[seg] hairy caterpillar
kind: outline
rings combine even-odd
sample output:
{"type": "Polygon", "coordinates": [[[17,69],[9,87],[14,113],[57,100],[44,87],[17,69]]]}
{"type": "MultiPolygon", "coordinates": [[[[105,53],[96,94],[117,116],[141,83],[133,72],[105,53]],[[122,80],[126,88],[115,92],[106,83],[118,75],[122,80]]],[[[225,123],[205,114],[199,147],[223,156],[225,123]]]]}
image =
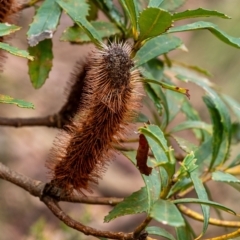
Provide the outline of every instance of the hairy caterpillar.
{"type": "MultiPolygon", "coordinates": [[[[20,7],[17,1],[15,0],[0,0],[0,23],[13,23],[13,15],[19,11],[20,9],[20,7]]],[[[2,70],[1,68],[3,57],[4,59],[4,53],[0,48],[0,70],[2,70]]],[[[6,41],[4,37],[0,37],[0,42],[6,41]]]]}
{"type": "Polygon", "coordinates": [[[86,63],[86,72],[80,103],[81,109],[76,114],[73,120],[67,127],[68,131],[61,131],[55,142],[46,165],[50,171],[53,184],[63,189],[70,195],[74,190],[83,193],[83,190],[91,191],[88,184],[94,183],[96,184],[104,171],[107,163],[109,162],[111,154],[114,151],[113,144],[119,142],[129,130],[130,124],[135,117],[140,107],[141,94],[138,92],[141,91],[140,75],[138,70],[130,71],[134,64],[130,56],[132,51],[129,43],[117,43],[115,42],[108,45],[102,45],[102,48],[96,50],[91,54],[86,63]]]}

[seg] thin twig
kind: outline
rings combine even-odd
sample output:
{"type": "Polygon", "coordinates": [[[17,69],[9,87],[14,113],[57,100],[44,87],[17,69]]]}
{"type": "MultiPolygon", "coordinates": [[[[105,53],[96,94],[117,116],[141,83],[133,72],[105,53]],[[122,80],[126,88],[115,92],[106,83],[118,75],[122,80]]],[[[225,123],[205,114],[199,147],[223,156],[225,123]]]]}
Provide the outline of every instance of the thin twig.
{"type": "Polygon", "coordinates": [[[62,210],[58,205],[56,201],[50,197],[49,196],[45,196],[42,200],[55,216],[62,221],[68,226],[81,232],[87,235],[90,235],[98,237],[103,237],[113,239],[119,239],[130,240],[134,239],[133,237],[133,233],[114,232],[106,231],[101,231],[81,224],[70,217],[66,214],[62,210]]]}
{"type": "Polygon", "coordinates": [[[55,115],[51,115],[44,117],[26,118],[5,118],[1,117],[0,120],[0,125],[3,126],[17,127],[34,126],[41,126],[54,127],[61,128],[62,125],[60,116],[57,114],[53,114],[55,115]]]}
{"type": "Polygon", "coordinates": [[[231,239],[235,239],[240,236],[240,229],[239,229],[235,231],[234,232],[218,236],[219,237],[208,238],[210,239],[204,239],[207,240],[218,240],[231,239]]]}
{"type": "Polygon", "coordinates": [[[134,238],[137,239],[138,239],[143,230],[146,228],[151,221],[152,219],[149,215],[135,230],[133,234],[134,238]]]}
{"type": "MultiPolygon", "coordinates": [[[[40,181],[34,180],[26,176],[16,172],[10,169],[6,166],[0,162],[0,178],[8,181],[22,188],[28,192],[32,195],[36,197],[41,197],[43,190],[46,184],[40,181]]],[[[122,201],[124,199],[120,198],[110,197],[111,198],[101,197],[87,197],[79,195],[72,195],[70,196],[60,196],[60,201],[64,201],[78,203],[92,204],[105,205],[109,205],[113,206],[122,201]]]]}
{"type": "MultiPolygon", "coordinates": [[[[209,224],[222,227],[240,228],[240,222],[234,221],[226,221],[213,218],[209,218],[209,224]]],[[[195,220],[203,222],[204,220],[203,216],[200,214],[182,205],[178,205],[179,210],[184,214],[189,217],[194,219],[195,220]]]]}

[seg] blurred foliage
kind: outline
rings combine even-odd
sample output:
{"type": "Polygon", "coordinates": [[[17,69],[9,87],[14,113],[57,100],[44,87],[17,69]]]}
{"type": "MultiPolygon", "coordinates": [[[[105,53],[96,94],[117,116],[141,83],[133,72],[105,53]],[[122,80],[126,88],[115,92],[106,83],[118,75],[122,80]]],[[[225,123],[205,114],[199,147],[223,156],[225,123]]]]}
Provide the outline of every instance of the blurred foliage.
{"type": "MultiPolygon", "coordinates": [[[[125,41],[130,38],[134,43],[132,55],[135,64],[135,68],[139,68],[143,77],[143,83],[146,94],[145,102],[146,106],[151,106],[150,113],[147,117],[148,121],[139,128],[139,133],[144,135],[150,150],[150,154],[146,159],[148,167],[152,167],[152,173],[148,176],[142,174],[145,186],[138,191],[127,197],[111,211],[105,218],[106,223],[123,215],[145,212],[148,217],[175,229],[176,237],[172,235],[165,229],[157,225],[146,229],[150,234],[157,235],[169,239],[201,239],[206,232],[210,221],[210,207],[235,215],[238,215],[229,208],[213,201],[204,184],[210,180],[229,185],[239,191],[239,181],[240,170],[236,168],[239,164],[239,153],[231,155],[232,146],[240,141],[239,130],[240,120],[239,116],[240,104],[229,96],[223,94],[217,85],[210,81],[208,71],[197,66],[189,65],[180,61],[173,61],[169,54],[176,49],[186,51],[183,40],[174,34],[189,31],[208,30],[211,34],[211,39],[215,38],[222,44],[220,48],[215,40],[207,41],[202,33],[195,35],[198,41],[194,41],[187,47],[191,50],[196,49],[190,57],[197,60],[203,52],[209,52],[211,56],[204,67],[222,66],[217,75],[226,74],[226,66],[232,66],[238,70],[237,61],[231,62],[219,56],[219,50],[224,43],[238,50],[240,46],[240,38],[234,37],[228,29],[234,28],[234,24],[228,24],[225,32],[214,22],[205,21],[206,17],[215,17],[221,19],[229,19],[227,15],[219,11],[200,8],[189,10],[184,9],[184,1],[177,0],[173,1],[161,0],[142,1],[132,0],[119,0],[120,9],[109,0],[90,1],[64,0],[45,0],[37,9],[32,23],[27,34],[31,56],[25,51],[1,43],[0,48],[18,56],[28,58],[29,75],[34,88],[40,88],[45,82],[52,67],[52,38],[58,26],[60,17],[64,11],[73,21],[73,26],[65,30],[61,36],[61,40],[79,44],[91,42],[101,49],[103,39],[116,36],[118,41],[125,41]],[[201,208],[203,225],[201,230],[196,233],[191,229],[192,222],[184,217],[184,213],[179,210],[179,206],[186,203],[199,204],[201,208]],[[187,87],[192,83],[205,92],[202,101],[211,119],[209,124],[196,110],[189,98],[192,94],[187,87]],[[186,137],[179,138],[178,133],[184,130],[191,131],[194,137],[194,142],[186,137]],[[96,17],[97,10],[104,12],[110,22],[98,21],[96,17]],[[186,118],[173,128],[172,123],[181,114],[186,118]],[[187,198],[186,194],[191,191],[195,191],[197,198],[187,198]],[[191,17],[191,22],[180,22],[191,17]],[[194,18],[204,18],[204,22],[198,21],[194,18]],[[173,143],[177,143],[182,151],[177,148],[173,143]],[[183,9],[175,12],[181,5],[183,9]]],[[[45,240],[43,232],[46,222],[40,218],[32,227],[30,232],[36,239],[45,240]]],[[[19,27],[1,23],[0,28],[1,37],[19,30],[19,27]]],[[[123,153],[137,168],[136,158],[137,151],[128,151],[127,147],[123,153]]],[[[226,77],[228,85],[232,85],[236,80],[226,77]]],[[[225,236],[220,236],[212,239],[230,239],[225,236]]],[[[240,235],[236,230],[231,236],[236,237],[240,235]]],[[[79,235],[73,235],[68,239],[73,239],[79,235]]],[[[236,70],[231,70],[232,77],[236,70]]],[[[69,228],[62,227],[63,232],[69,228]]],[[[23,103],[26,108],[28,103],[23,103]]]]}

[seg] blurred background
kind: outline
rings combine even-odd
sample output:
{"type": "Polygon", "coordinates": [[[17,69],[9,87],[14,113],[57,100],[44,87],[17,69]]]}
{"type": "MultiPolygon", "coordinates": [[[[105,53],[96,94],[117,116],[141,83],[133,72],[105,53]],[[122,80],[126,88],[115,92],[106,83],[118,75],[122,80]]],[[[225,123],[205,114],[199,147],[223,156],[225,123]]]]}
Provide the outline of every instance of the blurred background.
{"type": "MultiPolygon", "coordinates": [[[[0,117],[26,117],[43,116],[57,112],[65,101],[64,90],[70,74],[76,62],[86,57],[93,46],[89,45],[80,46],[58,41],[65,28],[72,25],[71,20],[63,13],[58,29],[53,38],[54,59],[53,68],[48,79],[42,88],[35,90],[32,86],[28,75],[27,60],[10,55],[9,54],[5,64],[4,71],[1,75],[0,93],[31,102],[35,105],[35,110],[22,109],[12,105],[0,104],[0,117]]],[[[94,239],[94,237],[88,237],[61,224],[39,200],[13,184],[0,180],[0,240],[19,240],[23,239],[30,240],[59,240],[94,239]]],[[[240,101],[240,75],[239,66],[240,50],[227,45],[220,41],[206,30],[191,32],[186,32],[179,35],[184,41],[189,53],[177,50],[170,54],[170,58],[191,65],[196,65],[208,70],[213,75],[211,79],[225,93],[240,101]]],[[[43,127],[20,128],[0,127],[0,161],[16,171],[38,180],[47,181],[47,171],[44,165],[53,141],[58,131],[55,129],[43,127]]],[[[119,155],[110,165],[99,186],[95,187],[94,195],[121,197],[127,196],[144,185],[138,172],[127,159],[119,155]]],[[[96,228],[104,230],[125,231],[130,231],[142,221],[144,214],[122,217],[107,224],[103,222],[103,218],[110,211],[111,207],[60,203],[64,210],[77,220],[96,228]]],[[[190,0],[179,10],[194,9],[199,7],[217,10],[231,16],[230,20],[215,18],[204,19],[215,23],[231,36],[240,37],[239,23],[240,19],[239,0],[190,0]]],[[[210,183],[210,187],[215,200],[233,209],[240,213],[237,191],[226,186],[210,183]]],[[[34,9],[30,8],[19,13],[18,24],[23,27],[10,42],[21,49],[27,49],[26,32],[34,13],[34,9]]],[[[197,108],[201,116],[205,116],[206,109],[198,96],[204,93],[197,88],[191,87],[191,100],[197,108]]],[[[223,233],[227,229],[222,229],[210,226],[206,238],[223,233]]],[[[194,221],[194,227],[199,232],[202,224],[194,221]]],[[[223,214],[224,219],[233,219],[231,215],[223,214]]],[[[217,216],[214,211],[211,216],[217,216]]],[[[177,24],[184,24],[183,20],[177,24]]],[[[185,21],[192,22],[197,19],[185,21]]],[[[105,18],[100,14],[100,18],[105,18]]]]}

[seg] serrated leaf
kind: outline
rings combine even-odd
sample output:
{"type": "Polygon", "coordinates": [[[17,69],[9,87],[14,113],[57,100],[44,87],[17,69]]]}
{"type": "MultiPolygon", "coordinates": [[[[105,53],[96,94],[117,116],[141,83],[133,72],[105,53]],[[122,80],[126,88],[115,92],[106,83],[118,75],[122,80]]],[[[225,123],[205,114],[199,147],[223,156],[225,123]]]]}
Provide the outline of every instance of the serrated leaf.
{"type": "Polygon", "coordinates": [[[104,222],[109,222],[114,219],[121,216],[127,215],[140,213],[145,212],[147,212],[148,208],[148,204],[147,193],[146,187],[142,188],[138,191],[133,193],[133,194],[128,197],[124,198],[124,200],[115,206],[104,219],[104,222]]]}
{"type": "MultiPolygon", "coordinates": [[[[188,120],[195,121],[201,121],[201,119],[198,113],[195,108],[191,105],[189,101],[184,101],[181,106],[181,110],[185,115],[188,120]]],[[[193,129],[193,131],[197,139],[200,139],[202,141],[206,139],[208,135],[209,134],[205,131],[197,129],[193,129]]]]}
{"type": "Polygon", "coordinates": [[[30,108],[34,109],[35,108],[33,104],[29,102],[27,102],[23,100],[13,98],[9,96],[0,94],[0,103],[10,104],[14,104],[18,106],[18,107],[25,108],[30,108]]]}
{"type": "Polygon", "coordinates": [[[167,53],[179,47],[182,43],[182,42],[179,38],[172,36],[166,35],[163,35],[156,37],[148,41],[140,48],[133,59],[136,68],[154,58],[159,56],[160,55],[167,53]]]}
{"type": "Polygon", "coordinates": [[[87,4],[89,5],[89,9],[88,13],[87,18],[88,21],[92,21],[97,20],[98,16],[98,8],[91,0],[87,0],[87,4]]]}
{"type": "Polygon", "coordinates": [[[148,125],[145,127],[139,128],[139,132],[145,135],[146,138],[155,158],[157,165],[157,166],[161,166],[167,171],[169,178],[171,178],[175,171],[175,160],[172,155],[172,151],[171,147],[168,147],[164,134],[160,128],[158,126],[154,125],[148,125]]]}
{"type": "Polygon", "coordinates": [[[2,49],[16,56],[26,58],[32,61],[33,61],[34,57],[30,55],[27,51],[23,50],[21,50],[6,43],[4,43],[0,42],[0,49],[2,49]]]}
{"type": "Polygon", "coordinates": [[[12,25],[8,23],[0,23],[0,36],[3,36],[8,35],[21,29],[21,27],[14,25],[12,25]]]}
{"type": "Polygon", "coordinates": [[[163,1],[164,0],[149,0],[148,8],[149,7],[159,7],[163,1]]]}
{"type": "MultiPolygon", "coordinates": [[[[81,27],[77,26],[73,26],[71,27],[70,27],[65,30],[64,31],[60,39],[62,41],[76,42],[79,43],[90,42],[91,40],[84,30],[81,27]]],[[[113,23],[109,22],[95,21],[96,22],[91,22],[92,25],[96,30],[101,38],[108,38],[115,35],[120,34],[120,31],[113,23]]]]}
{"type": "Polygon", "coordinates": [[[188,141],[184,138],[178,137],[174,135],[171,135],[171,137],[175,139],[180,148],[187,153],[191,153],[191,152],[196,150],[198,147],[194,144],[193,143],[188,141]]]}
{"type": "Polygon", "coordinates": [[[170,133],[172,133],[188,129],[194,129],[192,128],[197,129],[195,128],[199,129],[204,130],[210,134],[212,134],[212,127],[211,125],[201,121],[187,121],[183,122],[179,124],[170,130],[170,133]]]}
{"type": "Polygon", "coordinates": [[[220,171],[217,171],[212,173],[212,180],[220,182],[224,182],[237,190],[240,191],[240,180],[235,177],[232,175],[231,174],[220,171]]]}
{"type": "Polygon", "coordinates": [[[204,200],[196,198],[183,198],[181,199],[177,199],[172,201],[172,203],[177,204],[188,203],[192,203],[201,204],[209,206],[220,209],[229,213],[232,214],[236,215],[235,211],[216,202],[211,201],[207,200],[204,200]]]}
{"type": "Polygon", "coordinates": [[[239,122],[240,122],[240,103],[235,100],[229,96],[223,94],[220,96],[222,96],[224,100],[236,116],[237,117],[239,122]]]}
{"type": "Polygon", "coordinates": [[[72,19],[78,26],[82,27],[91,40],[98,46],[101,46],[101,39],[98,33],[94,27],[92,25],[86,18],[88,14],[88,3],[87,5],[84,1],[72,0],[56,0],[56,1],[60,6],[72,19]]]}
{"type": "Polygon", "coordinates": [[[140,13],[138,21],[139,21],[139,28],[140,32],[139,39],[141,41],[150,38],[155,37],[165,32],[171,27],[172,23],[172,17],[170,13],[161,9],[157,8],[147,8],[140,13]]]}
{"type": "Polygon", "coordinates": [[[158,199],[154,204],[150,213],[150,215],[151,217],[165,225],[167,224],[168,225],[176,227],[184,226],[185,224],[184,220],[181,214],[177,208],[172,202],[160,199],[158,199]]]}
{"type": "Polygon", "coordinates": [[[29,49],[30,54],[34,55],[35,57],[34,61],[30,62],[31,61],[28,62],[29,70],[29,74],[33,87],[37,89],[41,87],[45,82],[48,77],[52,67],[52,61],[53,57],[52,48],[52,40],[50,39],[44,39],[46,40],[40,42],[37,46],[31,47],[29,49]]]}
{"type": "Polygon", "coordinates": [[[47,39],[52,38],[53,34],[57,27],[61,14],[61,10],[59,6],[55,1],[56,0],[45,0],[42,5],[41,5],[37,11],[36,15],[34,17],[33,21],[30,25],[30,27],[27,33],[28,38],[28,42],[30,46],[34,46],[45,39],[47,39]]]}
{"type": "Polygon", "coordinates": [[[232,139],[231,142],[232,144],[236,144],[240,142],[240,122],[234,122],[233,124],[232,122],[231,131],[231,135],[232,139]]]}
{"type": "Polygon", "coordinates": [[[212,23],[203,21],[199,21],[197,22],[181,26],[171,28],[166,32],[171,33],[180,32],[196,30],[207,29],[219,39],[227,44],[237,48],[240,48],[240,38],[233,37],[227,34],[223,31],[218,28],[218,26],[212,23]]]}
{"type": "Polygon", "coordinates": [[[139,13],[137,4],[137,0],[120,0],[122,5],[123,6],[125,11],[126,11],[128,16],[131,21],[133,29],[133,35],[135,39],[137,39],[138,33],[138,17],[139,13]]]}
{"type": "Polygon", "coordinates": [[[161,3],[160,8],[161,8],[165,9],[169,11],[173,11],[183,5],[187,0],[174,0],[168,1],[170,0],[165,0],[161,3]]]}
{"type": "MultiPolygon", "coordinates": [[[[218,94],[211,88],[210,88],[208,84],[203,77],[199,76],[192,77],[188,77],[180,75],[175,75],[179,80],[190,81],[200,86],[207,92],[207,96],[204,96],[203,99],[208,108],[210,112],[213,124],[213,151],[212,160],[210,166],[210,170],[214,166],[216,166],[226,161],[228,157],[231,140],[231,122],[230,115],[226,106],[218,94]]],[[[178,70],[176,69],[173,71],[178,72],[178,70]]]]}
{"type": "MultiPolygon", "coordinates": [[[[208,198],[207,193],[202,182],[198,176],[196,172],[192,172],[191,174],[190,172],[190,176],[192,180],[195,190],[199,199],[199,200],[208,201],[208,198]]],[[[205,205],[201,205],[202,210],[203,214],[204,221],[203,224],[203,228],[202,232],[197,239],[199,239],[203,236],[206,231],[208,227],[208,224],[210,216],[210,210],[209,206],[205,205]]]]}
{"type": "Polygon", "coordinates": [[[197,8],[199,9],[189,10],[187,10],[183,12],[174,13],[172,16],[173,20],[175,21],[182,20],[188,18],[206,17],[210,17],[213,16],[228,19],[230,19],[230,17],[225,14],[214,10],[205,9],[201,8],[197,8]]]}
{"type": "Polygon", "coordinates": [[[210,137],[206,139],[205,138],[204,142],[202,142],[200,146],[195,152],[195,156],[197,160],[196,163],[197,165],[201,166],[204,161],[206,162],[212,155],[212,137],[210,137]]]}
{"type": "MultiPolygon", "coordinates": [[[[146,175],[142,175],[142,177],[144,181],[146,186],[147,196],[147,202],[148,206],[147,208],[147,212],[149,212],[153,204],[159,197],[161,188],[161,184],[159,174],[159,170],[155,168],[153,168],[151,175],[147,176],[146,175]]],[[[122,150],[123,155],[126,156],[136,167],[136,158],[137,152],[135,151],[131,151],[123,152],[122,150]]],[[[153,167],[153,163],[148,158],[148,166],[153,167]]]]}
{"type": "Polygon", "coordinates": [[[103,1],[94,1],[94,5],[95,3],[104,13],[107,17],[124,31],[125,31],[125,27],[122,20],[122,15],[119,11],[115,6],[115,5],[112,0],[105,0],[103,1]]]}
{"type": "Polygon", "coordinates": [[[167,198],[169,198],[174,194],[178,192],[183,191],[192,185],[192,183],[191,179],[187,177],[182,177],[184,178],[178,179],[178,180],[172,187],[168,194],[167,198]]]}
{"type": "Polygon", "coordinates": [[[147,227],[146,230],[149,233],[147,234],[161,236],[167,239],[172,240],[176,240],[170,233],[163,229],[158,227],[152,226],[151,227],[147,227]]]}

